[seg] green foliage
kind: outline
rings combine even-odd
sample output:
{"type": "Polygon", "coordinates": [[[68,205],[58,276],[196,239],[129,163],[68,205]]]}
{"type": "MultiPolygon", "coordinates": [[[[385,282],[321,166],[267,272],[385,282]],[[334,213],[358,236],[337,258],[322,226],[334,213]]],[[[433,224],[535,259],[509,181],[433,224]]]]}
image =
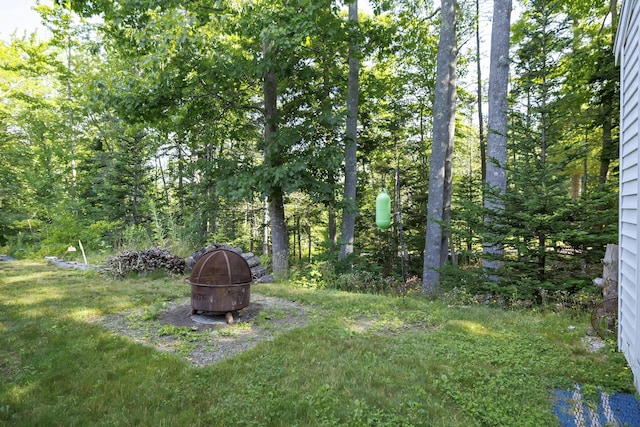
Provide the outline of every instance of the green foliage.
{"type": "MultiPolygon", "coordinates": [[[[262,252],[264,221],[263,196],[283,189],[291,259],[301,264],[315,260],[299,278],[309,287],[397,293],[399,278],[422,274],[436,50],[439,17],[430,1],[410,0],[373,2],[374,16],[360,15],[358,30],[347,26],[344,4],[328,1],[272,2],[162,2],[126,0],[118,3],[81,1],[38,7],[53,37],[45,42],[29,36],[0,45],[0,247],[16,257],[67,256],[66,248],[80,240],[90,256],[104,256],[116,251],[161,246],[183,256],[210,242],[228,243],[256,253],[262,252]],[[357,206],[356,255],[338,264],[331,228],[341,204],[348,47],[355,37],[361,48],[357,206]],[[277,131],[267,147],[263,138],[263,83],[266,70],[277,72],[277,131]],[[393,198],[393,225],[385,234],[373,227],[374,200],[382,183],[393,198]],[[403,265],[398,256],[403,241],[410,256],[403,265]],[[81,20],[74,14],[103,16],[100,20],[81,20]],[[270,55],[263,54],[263,42],[270,45],[270,55]]],[[[576,292],[589,287],[605,245],[617,240],[617,204],[618,74],[612,55],[612,27],[601,24],[608,11],[605,3],[535,1],[525,4],[521,20],[513,25],[512,87],[509,138],[509,187],[503,215],[489,218],[482,208],[482,195],[474,97],[461,88],[457,121],[451,237],[458,267],[448,265],[442,273],[445,289],[462,286],[470,292],[540,302],[540,290],[576,292]],[[476,264],[486,236],[496,234],[507,253],[500,283],[487,282],[476,264]],[[498,228],[486,228],[485,218],[498,228]]],[[[462,40],[468,37],[473,13],[462,4],[459,25],[462,40]]],[[[472,64],[460,46],[460,77],[466,79],[472,64]]]]}
{"type": "Polygon", "coordinates": [[[87,249],[91,251],[98,251],[101,253],[106,253],[112,250],[116,234],[121,228],[121,222],[111,222],[104,220],[92,221],[84,228],[80,230],[79,238],[87,249]]]}
{"type": "Polygon", "coordinates": [[[618,195],[617,182],[613,181],[606,184],[596,186],[577,200],[568,205],[565,214],[571,221],[571,226],[560,232],[560,238],[569,245],[579,251],[586,260],[591,264],[599,263],[604,254],[604,250],[607,244],[618,241],[618,195]]]}
{"type": "Polygon", "coordinates": [[[49,255],[58,256],[64,255],[68,246],[78,246],[80,241],[87,252],[103,254],[111,251],[115,232],[120,229],[120,223],[102,220],[92,221],[79,212],[71,205],[62,205],[52,213],[48,223],[43,226],[40,233],[41,236],[39,254],[43,256],[49,255]]]}
{"type": "Polygon", "coordinates": [[[337,284],[338,276],[332,263],[324,261],[320,262],[310,263],[296,269],[293,269],[290,280],[300,286],[313,289],[336,288],[337,284]]]}
{"type": "Polygon", "coordinates": [[[479,294],[495,292],[496,288],[494,283],[486,279],[484,272],[481,267],[474,265],[458,265],[446,264],[441,270],[441,287],[445,292],[454,289],[459,288],[467,290],[473,294],[479,294]]]}
{"type": "Polygon", "coordinates": [[[153,246],[153,242],[145,226],[141,225],[128,225],[121,234],[121,239],[117,247],[120,250],[133,250],[145,247],[153,246]]]}
{"type": "MultiPolygon", "coordinates": [[[[440,297],[457,304],[472,305],[476,304],[508,308],[521,308],[558,311],[569,314],[577,314],[589,311],[602,301],[602,294],[592,283],[592,278],[584,274],[580,275],[573,273],[581,267],[568,264],[559,264],[556,269],[565,271],[564,275],[556,274],[551,281],[543,282],[535,279],[537,266],[532,266],[530,271],[522,271],[523,263],[515,260],[511,263],[506,261],[499,272],[501,278],[497,281],[489,279],[481,266],[447,265],[441,271],[441,287],[443,292],[440,297]]],[[[572,261],[578,263],[578,260],[568,257],[572,261]]]]}
{"type": "Polygon", "coordinates": [[[376,264],[369,264],[361,257],[351,254],[339,263],[323,262],[310,264],[293,274],[290,280],[300,286],[316,289],[331,289],[357,293],[365,293],[383,295],[404,295],[408,289],[407,284],[402,282],[402,278],[382,274],[376,264]]]}
{"type": "MultiPolygon", "coordinates": [[[[505,251],[496,283],[485,283],[480,271],[478,281],[470,286],[471,292],[488,293],[512,300],[541,301],[540,290],[576,292],[591,287],[592,268],[598,267],[605,245],[617,241],[617,175],[608,173],[616,167],[608,160],[593,161],[598,150],[606,151],[615,137],[615,121],[608,122],[591,110],[591,102],[598,97],[604,105],[606,96],[594,96],[593,73],[600,73],[588,67],[575,68],[575,59],[588,57],[599,63],[602,54],[594,47],[602,44],[603,40],[588,14],[597,12],[572,6],[572,15],[566,15],[566,5],[542,0],[531,2],[513,28],[515,46],[512,72],[515,76],[510,97],[509,158],[507,165],[508,187],[505,195],[497,195],[490,189],[485,189],[484,199],[498,198],[504,210],[496,214],[474,208],[474,196],[472,190],[452,229],[465,241],[467,254],[479,247],[478,237],[501,246],[505,251]]],[[[610,72],[599,87],[615,86],[610,72]]],[[[613,104],[599,107],[615,115],[613,104]]]]}
{"type": "Polygon", "coordinates": [[[161,311],[166,308],[167,305],[166,302],[161,301],[153,304],[154,305],[150,308],[145,310],[144,314],[142,316],[142,320],[146,321],[151,320],[155,320],[158,316],[161,311]]]}
{"type": "MultiPolygon", "coordinates": [[[[148,204],[151,221],[149,224],[151,240],[151,244],[146,246],[150,246],[165,247],[170,249],[172,253],[178,254],[186,256],[192,252],[192,248],[196,246],[194,240],[189,235],[185,227],[180,227],[175,220],[174,215],[166,208],[163,212],[156,206],[154,200],[150,199],[148,204]]],[[[233,246],[235,244],[225,239],[219,241],[224,241],[233,246]]],[[[130,241],[129,246],[134,243],[130,241]]],[[[139,248],[144,246],[136,246],[139,248]]],[[[144,243],[142,241],[137,243],[144,243]]]]}
{"type": "Polygon", "coordinates": [[[358,271],[350,273],[346,273],[339,276],[336,285],[336,289],[351,292],[379,294],[400,294],[402,286],[401,280],[390,276],[382,276],[374,272],[362,271],[358,271]]]}
{"type": "Polygon", "coordinates": [[[6,251],[8,255],[21,259],[28,259],[33,258],[38,247],[39,239],[38,234],[26,230],[24,231],[20,230],[12,234],[7,237],[6,247],[6,251]]]}
{"type": "Polygon", "coordinates": [[[13,231],[8,239],[7,246],[9,253],[23,257],[36,257],[40,258],[46,256],[71,257],[80,255],[79,241],[80,241],[89,257],[99,257],[111,251],[121,226],[119,222],[112,222],[87,218],[78,208],[77,204],[67,203],[51,209],[47,218],[43,220],[37,219],[21,221],[16,221],[12,227],[13,231]],[[78,249],[77,253],[68,253],[67,248],[72,245],[78,249]]]}
{"type": "Polygon", "coordinates": [[[334,263],[334,268],[338,274],[344,274],[363,271],[374,273],[380,272],[380,265],[370,259],[370,257],[353,253],[345,257],[345,258],[334,263]]]}

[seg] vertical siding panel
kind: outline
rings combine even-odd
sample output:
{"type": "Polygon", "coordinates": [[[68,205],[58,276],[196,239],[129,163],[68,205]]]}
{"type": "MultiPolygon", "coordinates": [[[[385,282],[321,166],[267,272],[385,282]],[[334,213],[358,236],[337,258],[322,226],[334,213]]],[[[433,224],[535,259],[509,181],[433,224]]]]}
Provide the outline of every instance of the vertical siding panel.
{"type": "MultiPolygon", "coordinates": [[[[628,332],[633,335],[629,338],[633,345],[629,355],[626,356],[633,371],[634,375],[634,381],[637,387],[640,380],[640,340],[638,336],[640,331],[640,299],[638,289],[640,281],[639,261],[640,247],[640,230],[637,213],[640,212],[640,188],[637,180],[632,180],[636,186],[635,196],[636,200],[636,205],[635,209],[630,209],[635,215],[635,231],[636,243],[635,262],[634,266],[636,270],[635,280],[628,282],[628,288],[630,296],[629,301],[631,309],[627,311],[629,315],[629,322],[633,325],[628,332]]],[[[636,13],[631,26],[633,44],[632,55],[633,60],[627,74],[633,75],[632,85],[633,89],[630,101],[632,103],[634,112],[632,116],[631,124],[633,131],[629,132],[633,135],[632,143],[635,150],[634,163],[631,168],[637,171],[640,166],[639,146],[640,134],[640,62],[638,49],[640,42],[640,22],[636,13]]]]}
{"type": "Polygon", "coordinates": [[[623,5],[618,36],[616,43],[616,50],[621,72],[620,131],[619,244],[619,318],[618,347],[624,353],[634,374],[636,388],[640,389],[640,294],[639,290],[640,276],[640,230],[638,214],[640,210],[639,154],[640,124],[640,23],[637,12],[640,0],[626,0],[623,5]]]}

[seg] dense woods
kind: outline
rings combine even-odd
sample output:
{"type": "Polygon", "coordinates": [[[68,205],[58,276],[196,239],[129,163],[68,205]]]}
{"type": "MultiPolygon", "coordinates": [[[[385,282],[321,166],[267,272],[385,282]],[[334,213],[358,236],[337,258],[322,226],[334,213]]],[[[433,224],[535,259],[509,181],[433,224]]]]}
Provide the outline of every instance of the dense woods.
{"type": "Polygon", "coordinates": [[[514,5],[518,12],[511,15],[508,53],[509,94],[492,100],[489,73],[489,37],[478,33],[493,14],[493,1],[445,1],[411,0],[370,0],[370,9],[347,2],[326,0],[266,1],[83,0],[36,6],[52,37],[16,36],[0,45],[0,250],[16,257],[65,256],[68,246],[81,241],[90,257],[107,256],[126,249],[167,248],[183,257],[210,243],[227,243],[268,258],[275,273],[313,276],[364,272],[382,280],[393,278],[405,284],[438,273],[425,289],[464,287],[474,293],[497,293],[506,297],[540,299],[542,290],[575,292],[592,287],[607,243],[617,242],[618,71],[611,52],[619,5],[607,2],[534,0],[514,5]],[[393,224],[386,232],[374,226],[375,198],[382,187],[391,195],[393,224]],[[506,132],[495,129],[481,111],[492,111],[506,108],[506,132]],[[438,55],[447,54],[453,83],[444,88],[438,76],[438,55]],[[497,137],[506,143],[506,159],[500,160],[486,143],[497,137]],[[507,175],[503,188],[489,180],[497,168],[507,175]],[[431,246],[439,248],[430,265],[424,265],[431,246]],[[437,51],[443,40],[449,43],[447,52],[437,51]],[[427,234],[428,224],[435,224],[437,233],[427,234]],[[435,155],[442,172],[433,171],[435,155]]]}

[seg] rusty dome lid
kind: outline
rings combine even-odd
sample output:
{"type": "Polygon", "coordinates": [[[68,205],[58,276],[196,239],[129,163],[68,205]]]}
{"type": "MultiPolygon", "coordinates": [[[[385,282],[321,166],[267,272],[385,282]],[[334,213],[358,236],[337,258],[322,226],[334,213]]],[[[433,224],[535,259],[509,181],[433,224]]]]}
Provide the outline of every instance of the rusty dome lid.
{"type": "Polygon", "coordinates": [[[190,283],[197,285],[231,285],[248,283],[252,281],[252,277],[251,270],[246,260],[239,254],[229,250],[223,249],[216,249],[203,255],[194,266],[190,276],[190,283]]]}

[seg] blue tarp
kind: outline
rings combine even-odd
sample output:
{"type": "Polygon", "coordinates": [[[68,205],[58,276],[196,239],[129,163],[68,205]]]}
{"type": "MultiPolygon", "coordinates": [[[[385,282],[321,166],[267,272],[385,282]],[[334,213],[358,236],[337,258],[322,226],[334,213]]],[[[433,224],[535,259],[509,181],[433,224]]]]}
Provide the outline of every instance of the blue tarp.
{"type": "Polygon", "coordinates": [[[576,427],[617,426],[640,427],[640,403],[633,394],[618,393],[610,394],[598,392],[598,402],[588,402],[583,398],[580,386],[576,385],[572,391],[555,390],[554,395],[554,413],[558,419],[560,427],[576,427]]]}

